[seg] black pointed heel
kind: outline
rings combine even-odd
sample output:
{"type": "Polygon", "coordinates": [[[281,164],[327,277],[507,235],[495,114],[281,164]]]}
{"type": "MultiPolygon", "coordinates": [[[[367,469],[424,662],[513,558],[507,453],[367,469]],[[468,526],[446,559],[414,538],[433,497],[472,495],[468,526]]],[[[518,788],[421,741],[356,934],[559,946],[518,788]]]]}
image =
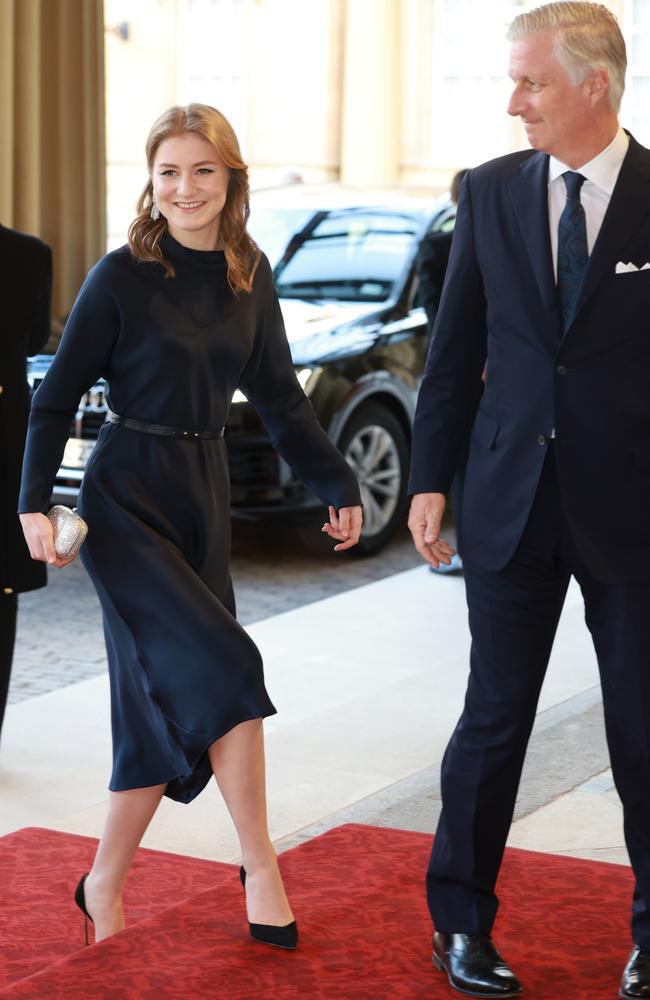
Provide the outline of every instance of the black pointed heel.
{"type": "Polygon", "coordinates": [[[88,920],[93,924],[93,919],[90,915],[86,907],[85,900],[85,882],[89,873],[85,873],[81,878],[76,888],[74,895],[75,902],[84,915],[85,943],[87,947],[90,943],[89,939],[88,920]]]}
{"type": "MultiPolygon", "coordinates": [[[[252,938],[256,941],[289,950],[295,950],[298,942],[298,933],[297,924],[295,920],[288,924],[283,926],[249,923],[249,931],[252,938]]],[[[246,872],[242,865],[239,875],[243,888],[246,884],[246,872]]]]}

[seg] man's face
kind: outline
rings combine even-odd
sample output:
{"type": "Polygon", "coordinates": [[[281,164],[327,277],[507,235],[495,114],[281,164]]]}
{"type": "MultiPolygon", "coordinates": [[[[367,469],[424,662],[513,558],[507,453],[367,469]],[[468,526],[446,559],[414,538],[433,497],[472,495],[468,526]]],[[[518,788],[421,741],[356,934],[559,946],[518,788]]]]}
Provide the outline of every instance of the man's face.
{"type": "Polygon", "coordinates": [[[546,30],[527,35],[513,42],[511,48],[509,71],[514,87],[507,109],[509,114],[521,117],[531,147],[567,162],[573,151],[580,149],[592,124],[593,105],[589,75],[581,84],[575,84],[554,53],[554,31],[546,30]]]}

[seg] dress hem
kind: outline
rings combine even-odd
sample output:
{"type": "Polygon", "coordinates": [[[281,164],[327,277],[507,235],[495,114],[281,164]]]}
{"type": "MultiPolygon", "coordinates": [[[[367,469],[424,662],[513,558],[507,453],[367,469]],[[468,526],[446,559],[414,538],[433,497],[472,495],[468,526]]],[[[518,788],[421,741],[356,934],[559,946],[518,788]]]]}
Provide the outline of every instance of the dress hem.
{"type": "Polygon", "coordinates": [[[244,722],[267,718],[277,714],[277,710],[273,707],[272,710],[262,713],[257,713],[249,715],[236,721],[217,736],[211,736],[207,742],[204,749],[199,753],[195,766],[186,776],[175,774],[168,778],[157,781],[153,781],[140,785],[131,785],[119,787],[111,780],[108,787],[109,792],[119,792],[154,787],[158,785],[165,785],[166,789],[163,795],[182,804],[188,804],[201,793],[212,776],[212,770],[203,783],[196,791],[187,789],[193,793],[188,796],[182,798],[169,794],[168,790],[170,784],[190,778],[197,773],[201,764],[208,752],[210,746],[225,736],[235,728],[244,722]]]}

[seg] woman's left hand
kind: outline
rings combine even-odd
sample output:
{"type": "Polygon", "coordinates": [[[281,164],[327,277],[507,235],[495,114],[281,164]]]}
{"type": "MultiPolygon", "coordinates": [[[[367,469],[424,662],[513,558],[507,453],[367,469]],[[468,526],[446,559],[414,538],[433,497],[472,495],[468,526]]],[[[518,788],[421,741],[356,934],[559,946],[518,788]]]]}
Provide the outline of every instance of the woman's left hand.
{"type": "Polygon", "coordinates": [[[330,522],[323,525],[322,531],[339,542],[334,548],[335,552],[343,551],[350,548],[358,543],[362,526],[362,506],[346,507],[340,508],[338,512],[334,507],[330,505],[329,510],[330,522]]]}

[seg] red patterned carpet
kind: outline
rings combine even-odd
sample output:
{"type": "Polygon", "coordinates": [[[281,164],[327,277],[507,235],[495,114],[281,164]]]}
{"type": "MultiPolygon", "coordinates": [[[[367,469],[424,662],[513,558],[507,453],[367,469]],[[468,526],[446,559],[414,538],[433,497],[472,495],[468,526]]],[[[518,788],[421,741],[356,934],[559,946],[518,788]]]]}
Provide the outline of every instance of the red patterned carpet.
{"type": "MultiPolygon", "coordinates": [[[[82,940],[82,920],[71,901],[71,891],[92,850],[92,841],[44,831],[26,830],[0,840],[0,871],[3,877],[2,952],[9,940],[9,965],[3,969],[4,982],[15,981],[0,991],[0,996],[44,1000],[417,1000],[441,1000],[457,996],[430,964],[430,928],[424,900],[423,876],[431,844],[428,835],[348,824],[283,854],[281,864],[300,928],[301,948],[293,954],[255,944],[246,935],[243,895],[235,868],[142,850],[128,888],[129,929],[93,948],[76,947],[82,940]],[[17,979],[57,958],[61,959],[27,978],[17,979]]],[[[515,850],[507,851],[500,883],[502,905],[495,933],[497,943],[523,981],[526,996],[540,1000],[611,1000],[617,996],[618,980],[629,949],[628,913],[632,890],[632,875],[626,867],[515,850]]]]}
{"type": "MultiPolygon", "coordinates": [[[[84,944],[83,917],[71,901],[71,894],[81,874],[89,869],[97,844],[96,839],[31,827],[0,838],[0,988],[31,975],[78,950],[84,944]]],[[[125,895],[125,906],[128,923],[135,923],[159,913],[170,906],[230,877],[233,866],[141,848],[134,863],[125,895]]]]}

